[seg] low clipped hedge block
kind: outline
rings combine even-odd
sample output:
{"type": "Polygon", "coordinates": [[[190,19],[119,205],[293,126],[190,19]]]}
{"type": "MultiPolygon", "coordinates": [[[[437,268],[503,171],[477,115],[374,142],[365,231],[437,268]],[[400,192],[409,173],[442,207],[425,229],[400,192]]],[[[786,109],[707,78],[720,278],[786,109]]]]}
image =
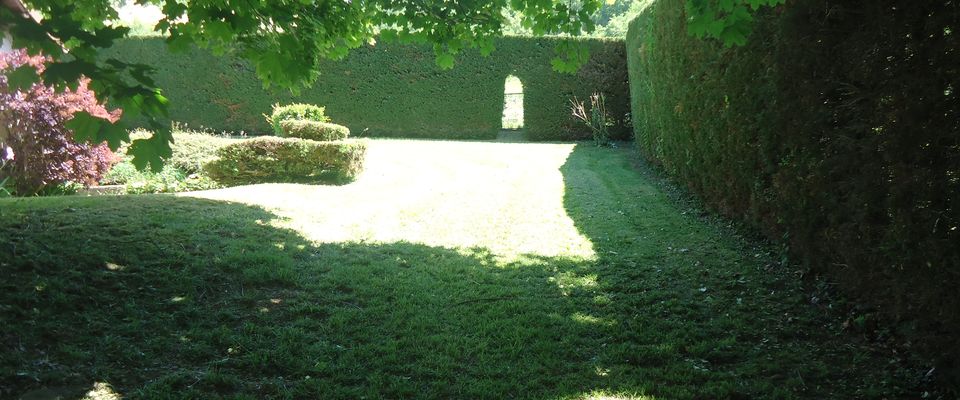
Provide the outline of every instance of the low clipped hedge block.
{"type": "Polygon", "coordinates": [[[325,115],[325,107],[316,106],[311,104],[296,103],[294,104],[284,105],[274,104],[271,115],[266,119],[271,125],[274,131],[278,135],[283,135],[282,122],[289,120],[303,120],[319,122],[329,122],[330,118],[325,115]]]}
{"type": "Polygon", "coordinates": [[[350,133],[350,129],[342,125],[301,119],[291,119],[280,122],[281,132],[281,136],[287,137],[307,139],[319,141],[333,141],[346,139],[350,133]]]}
{"type": "Polygon", "coordinates": [[[299,183],[345,183],[353,181],[362,171],[367,147],[365,141],[353,140],[322,142],[297,138],[261,137],[242,141],[222,148],[218,152],[219,159],[207,164],[206,171],[214,180],[227,185],[294,182],[299,183]]]}
{"type": "Polygon", "coordinates": [[[174,142],[171,146],[172,150],[172,156],[167,162],[172,166],[187,174],[194,174],[202,171],[204,165],[211,161],[216,159],[217,150],[222,147],[226,146],[238,140],[199,132],[179,131],[173,132],[174,142]]]}

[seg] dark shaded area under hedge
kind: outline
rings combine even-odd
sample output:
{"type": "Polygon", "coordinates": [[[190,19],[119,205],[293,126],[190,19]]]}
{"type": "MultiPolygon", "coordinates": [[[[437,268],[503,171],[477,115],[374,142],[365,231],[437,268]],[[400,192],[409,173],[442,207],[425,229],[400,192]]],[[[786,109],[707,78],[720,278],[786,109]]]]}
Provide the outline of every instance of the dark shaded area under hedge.
{"type": "Polygon", "coordinates": [[[639,150],[725,215],[742,219],[788,246],[789,252],[872,306],[871,311],[897,322],[889,325],[941,360],[937,375],[950,383],[960,382],[960,298],[956,295],[960,281],[960,111],[957,94],[960,71],[960,7],[956,1],[867,1],[797,0],[763,14],[745,48],[730,49],[686,35],[683,1],[657,1],[632,23],[627,41],[635,132],[639,150]]]}
{"type": "Polygon", "coordinates": [[[348,126],[355,136],[380,136],[455,139],[493,139],[500,130],[504,101],[504,81],[509,74],[518,75],[524,86],[524,119],[527,136],[532,140],[565,140],[590,138],[589,130],[570,117],[569,100],[573,95],[583,99],[595,91],[606,92],[610,113],[621,122],[612,132],[620,139],[629,137],[630,130],[621,123],[629,108],[626,62],[623,40],[582,39],[591,49],[590,61],[576,74],[555,73],[550,64],[558,38],[507,37],[498,41],[496,50],[487,58],[472,49],[461,54],[454,69],[445,71],[436,66],[431,47],[383,43],[356,49],[343,60],[324,62],[319,81],[296,97],[279,90],[264,90],[249,64],[241,60],[215,56],[204,50],[169,53],[162,38],[133,38],[121,40],[112,48],[105,51],[105,56],[154,66],[156,81],[171,100],[171,119],[195,127],[263,134],[271,132],[262,114],[268,114],[273,103],[302,102],[324,106],[333,122],[348,126]]]}

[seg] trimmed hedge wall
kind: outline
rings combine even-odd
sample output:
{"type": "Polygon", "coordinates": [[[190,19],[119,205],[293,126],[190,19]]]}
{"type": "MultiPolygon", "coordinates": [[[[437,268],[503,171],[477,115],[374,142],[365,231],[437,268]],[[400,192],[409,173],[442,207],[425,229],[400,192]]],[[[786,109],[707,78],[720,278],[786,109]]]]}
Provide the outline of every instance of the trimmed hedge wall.
{"type": "Polygon", "coordinates": [[[960,4],[949,1],[878,0],[847,3],[824,0],[798,0],[761,14],[747,47],[731,49],[687,35],[683,1],[658,0],[631,23],[627,43],[636,144],[644,154],[722,213],[744,220],[785,244],[791,253],[816,271],[825,274],[887,317],[900,321],[896,326],[941,356],[944,368],[937,369],[960,382],[960,296],[955,295],[960,282],[960,102],[957,97],[960,62],[960,4]]]}
{"type": "MultiPolygon", "coordinates": [[[[310,103],[326,107],[326,114],[338,123],[345,125],[357,136],[383,136],[458,139],[493,139],[501,129],[505,78],[511,74],[518,76],[524,85],[524,122],[526,133],[531,140],[561,140],[590,138],[589,131],[569,116],[569,100],[573,95],[583,99],[595,91],[606,92],[611,115],[622,120],[629,107],[625,53],[622,40],[580,39],[587,43],[591,51],[590,61],[577,74],[563,74],[552,71],[551,62],[558,39],[546,38],[508,37],[497,42],[497,49],[487,58],[474,51],[466,51],[459,56],[455,69],[444,71],[436,66],[432,49],[424,46],[381,43],[356,49],[345,60],[324,62],[319,81],[296,97],[281,91],[265,90],[246,61],[215,56],[199,49],[183,53],[169,53],[162,38],[129,38],[104,51],[105,56],[153,65],[157,82],[171,102],[171,119],[196,127],[267,135],[271,129],[263,118],[275,103],[310,103]]],[[[620,139],[629,138],[629,129],[621,124],[612,131],[620,139]]]]}

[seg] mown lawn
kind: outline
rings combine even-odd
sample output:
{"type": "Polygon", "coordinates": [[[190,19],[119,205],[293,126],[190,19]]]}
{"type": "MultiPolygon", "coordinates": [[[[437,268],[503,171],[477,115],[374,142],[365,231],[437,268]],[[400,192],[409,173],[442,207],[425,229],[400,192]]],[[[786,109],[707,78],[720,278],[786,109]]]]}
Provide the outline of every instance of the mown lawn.
{"type": "Polygon", "coordinates": [[[895,398],[912,396],[914,373],[847,330],[827,299],[813,303],[795,275],[764,248],[739,237],[733,230],[672,199],[628,150],[594,148],[587,145],[374,140],[371,144],[368,169],[357,182],[344,186],[260,185],[181,195],[0,200],[0,399],[33,396],[152,398],[249,398],[618,399],[895,398]]]}

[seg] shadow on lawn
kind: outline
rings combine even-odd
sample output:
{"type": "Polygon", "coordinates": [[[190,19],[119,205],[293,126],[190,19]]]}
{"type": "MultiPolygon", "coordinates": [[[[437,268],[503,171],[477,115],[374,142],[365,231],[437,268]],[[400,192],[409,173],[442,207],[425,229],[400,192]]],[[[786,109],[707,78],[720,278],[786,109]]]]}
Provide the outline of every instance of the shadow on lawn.
{"type": "Polygon", "coordinates": [[[406,243],[382,244],[312,244],[294,231],[270,226],[276,216],[259,208],[223,202],[170,196],[30,199],[34,206],[19,208],[27,203],[5,203],[0,221],[0,266],[5,277],[0,286],[2,354],[0,358],[0,395],[78,398],[93,388],[110,384],[119,395],[139,397],[203,397],[244,393],[254,397],[335,398],[385,398],[408,397],[456,398],[555,397],[591,388],[598,375],[594,361],[601,349],[598,339],[617,322],[593,317],[588,310],[597,301],[583,276],[591,266],[572,261],[531,256],[505,264],[483,249],[453,250],[406,243]]]}
{"type": "Polygon", "coordinates": [[[610,300],[607,306],[593,312],[598,318],[617,322],[602,340],[618,350],[600,352],[594,360],[607,374],[592,388],[614,393],[641,391],[659,398],[733,399],[784,398],[842,399],[857,398],[915,398],[931,385],[921,377],[928,370],[889,350],[846,328],[841,314],[830,305],[837,300],[804,287],[799,274],[779,262],[775,251],[755,240],[742,238],[735,227],[670,194],[678,190],[643,163],[632,149],[604,149],[580,143],[561,168],[565,184],[564,207],[578,230],[592,242],[599,259],[589,271],[596,278],[595,290],[610,300]]]}
{"type": "Polygon", "coordinates": [[[605,394],[627,398],[648,392],[662,398],[832,397],[848,388],[838,383],[851,378],[845,368],[870,358],[829,341],[825,322],[796,304],[806,299],[763,269],[766,257],[744,257],[738,244],[663,200],[663,193],[638,176],[622,155],[595,156],[600,149],[578,146],[562,170],[566,184],[565,207],[579,229],[593,241],[599,257],[594,261],[527,256],[505,263],[484,249],[454,250],[409,243],[351,243],[315,245],[293,230],[275,227],[277,216],[255,206],[181,197],[46,198],[4,203],[0,210],[0,318],[0,397],[54,392],[73,399],[108,383],[119,395],[146,398],[201,398],[245,396],[251,398],[577,398],[605,394]]]}

